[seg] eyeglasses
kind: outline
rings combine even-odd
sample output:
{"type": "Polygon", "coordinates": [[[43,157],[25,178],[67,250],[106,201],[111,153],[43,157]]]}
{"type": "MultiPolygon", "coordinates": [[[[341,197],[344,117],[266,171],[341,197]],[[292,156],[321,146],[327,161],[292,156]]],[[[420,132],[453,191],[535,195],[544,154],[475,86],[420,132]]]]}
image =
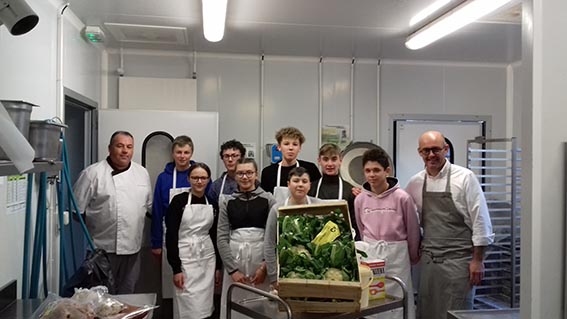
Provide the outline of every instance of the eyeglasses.
{"type": "Polygon", "coordinates": [[[190,179],[193,181],[197,181],[195,182],[201,181],[205,181],[209,179],[209,177],[199,176],[190,176],[190,179]]]}
{"type": "Polygon", "coordinates": [[[242,156],[239,154],[223,154],[223,159],[238,159],[242,156]]]}
{"type": "Polygon", "coordinates": [[[252,178],[256,172],[254,171],[248,171],[244,172],[236,172],[235,175],[240,178],[244,177],[245,176],[249,178],[252,178]]]}
{"type": "Polygon", "coordinates": [[[419,153],[424,156],[428,156],[431,152],[432,153],[435,155],[439,155],[444,149],[444,148],[435,147],[433,148],[424,148],[419,150],[419,153]]]}

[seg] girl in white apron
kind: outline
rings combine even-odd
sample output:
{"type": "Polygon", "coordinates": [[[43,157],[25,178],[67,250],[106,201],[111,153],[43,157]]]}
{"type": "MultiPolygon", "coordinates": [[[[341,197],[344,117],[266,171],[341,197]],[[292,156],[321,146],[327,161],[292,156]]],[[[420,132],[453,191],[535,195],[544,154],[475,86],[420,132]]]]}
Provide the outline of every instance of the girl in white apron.
{"type": "Polygon", "coordinates": [[[215,252],[211,235],[214,231],[215,210],[208,200],[205,195],[205,189],[210,178],[210,170],[206,164],[200,163],[194,163],[189,170],[189,176],[192,186],[190,191],[175,196],[169,207],[166,217],[167,230],[166,235],[167,257],[174,274],[170,279],[175,286],[174,293],[174,318],[185,319],[197,319],[210,317],[214,309],[213,300],[216,263],[215,252]]]}
{"type": "MultiPolygon", "coordinates": [[[[253,159],[247,158],[239,161],[236,170],[236,178],[238,185],[238,190],[220,203],[219,212],[219,220],[217,234],[217,242],[219,251],[225,270],[223,281],[220,318],[226,318],[226,296],[228,288],[233,282],[238,282],[248,284],[260,289],[267,291],[269,285],[266,279],[266,267],[264,261],[263,247],[264,241],[264,231],[269,211],[275,203],[273,196],[257,186],[257,165],[253,159]]],[[[234,290],[232,297],[233,301],[245,299],[250,295],[241,290],[234,290]]],[[[234,312],[232,318],[247,318],[234,312]]]]}
{"type": "MultiPolygon", "coordinates": [[[[397,179],[388,176],[391,172],[388,155],[382,148],[367,150],[362,157],[364,174],[367,181],[363,186],[362,193],[355,198],[355,213],[358,226],[363,242],[357,242],[357,248],[366,252],[369,259],[385,259],[386,267],[386,274],[399,277],[406,284],[408,291],[409,319],[415,319],[415,313],[411,275],[411,264],[418,263],[419,255],[420,234],[416,207],[410,195],[400,188],[397,179]]],[[[402,319],[404,313],[400,310],[370,316],[372,318],[402,319]]],[[[402,291],[395,283],[386,282],[386,294],[402,297],[402,291]]]]}

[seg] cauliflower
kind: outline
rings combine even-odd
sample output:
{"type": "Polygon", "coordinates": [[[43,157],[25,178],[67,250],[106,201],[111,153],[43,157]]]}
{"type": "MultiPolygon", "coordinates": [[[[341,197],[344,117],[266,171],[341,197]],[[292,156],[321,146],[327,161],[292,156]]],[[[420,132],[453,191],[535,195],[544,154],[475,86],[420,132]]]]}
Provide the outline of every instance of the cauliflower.
{"type": "Polygon", "coordinates": [[[343,271],[336,268],[328,268],[324,275],[324,279],[334,281],[348,281],[348,275],[343,271]]]}
{"type": "Polygon", "coordinates": [[[302,245],[299,245],[291,247],[291,251],[298,255],[303,255],[309,259],[311,259],[311,255],[309,251],[302,245]]]}

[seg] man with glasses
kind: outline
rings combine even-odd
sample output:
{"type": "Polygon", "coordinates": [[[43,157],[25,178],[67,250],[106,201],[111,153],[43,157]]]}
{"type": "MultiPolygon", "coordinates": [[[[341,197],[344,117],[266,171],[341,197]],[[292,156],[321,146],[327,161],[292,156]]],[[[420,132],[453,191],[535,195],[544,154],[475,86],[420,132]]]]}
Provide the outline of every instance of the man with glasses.
{"type": "Polygon", "coordinates": [[[212,187],[210,187],[208,195],[212,199],[218,204],[220,196],[233,194],[237,189],[237,183],[235,177],[236,165],[239,159],[245,157],[246,150],[242,143],[234,139],[227,141],[221,145],[219,155],[226,169],[226,171],[222,173],[220,177],[213,182],[212,187]]]}
{"type": "Polygon", "coordinates": [[[474,173],[468,169],[451,163],[446,158],[448,146],[442,133],[435,131],[429,131],[422,134],[419,140],[418,151],[425,164],[425,169],[412,177],[405,190],[413,197],[419,213],[423,230],[423,237],[421,245],[421,271],[418,300],[418,318],[427,319],[446,318],[448,310],[473,309],[474,286],[480,284],[484,275],[484,250],[495,240],[486,201],[480,185],[474,173]]]}
{"type": "MultiPolygon", "coordinates": [[[[208,196],[214,203],[218,207],[222,198],[235,192],[238,186],[235,178],[236,166],[240,158],[245,158],[246,150],[242,143],[234,139],[227,141],[221,145],[219,155],[225,167],[226,171],[222,173],[220,177],[213,182],[208,192],[208,196]]],[[[221,292],[219,287],[216,287],[215,291],[214,300],[215,310],[212,317],[214,318],[218,318],[220,311],[220,300],[221,292]]],[[[222,272],[219,280],[222,284],[222,272]]]]}

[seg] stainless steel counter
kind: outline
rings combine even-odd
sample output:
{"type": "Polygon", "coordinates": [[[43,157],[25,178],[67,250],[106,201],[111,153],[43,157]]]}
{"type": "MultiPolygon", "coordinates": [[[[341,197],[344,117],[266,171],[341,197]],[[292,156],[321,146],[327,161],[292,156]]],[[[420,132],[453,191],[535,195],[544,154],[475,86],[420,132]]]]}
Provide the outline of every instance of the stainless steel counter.
{"type": "Polygon", "coordinates": [[[449,316],[447,317],[450,319],[520,319],[520,313],[519,309],[492,309],[490,310],[456,310],[448,312],[449,316]]]}
{"type": "MultiPolygon", "coordinates": [[[[0,319],[25,319],[32,318],[32,315],[37,308],[41,305],[42,301],[38,299],[29,299],[27,300],[18,300],[14,302],[3,311],[0,314],[0,319]]],[[[155,305],[156,299],[156,294],[152,293],[147,294],[135,294],[117,295],[115,296],[119,301],[136,306],[151,305],[155,305]]],[[[150,313],[147,318],[152,318],[153,313],[150,313]]]]}

